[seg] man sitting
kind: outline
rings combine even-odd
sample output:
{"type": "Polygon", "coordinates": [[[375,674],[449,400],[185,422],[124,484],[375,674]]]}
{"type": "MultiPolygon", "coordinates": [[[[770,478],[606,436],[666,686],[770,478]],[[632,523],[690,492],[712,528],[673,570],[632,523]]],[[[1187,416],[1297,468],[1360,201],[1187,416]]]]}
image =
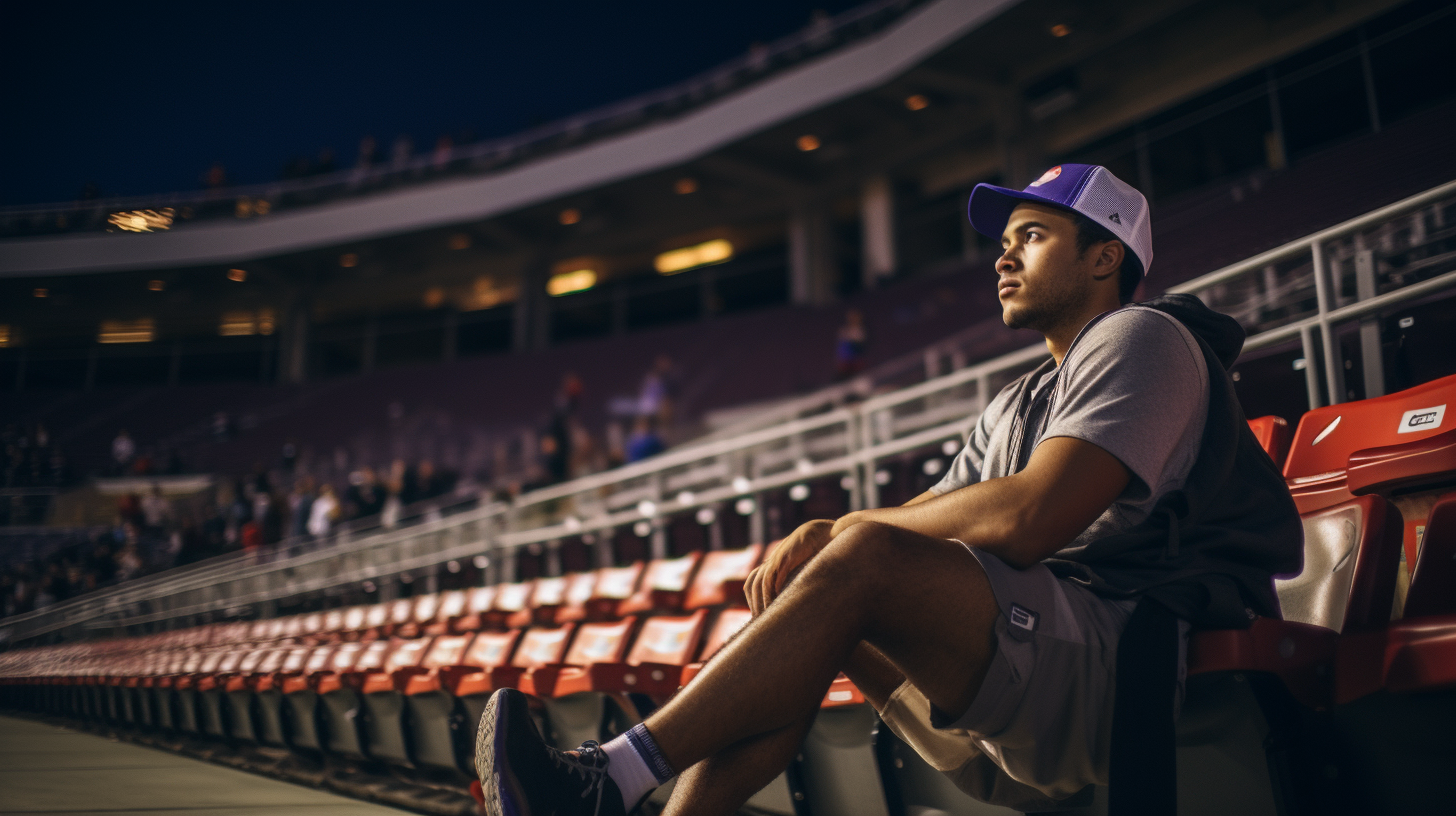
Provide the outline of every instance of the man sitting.
{"type": "Polygon", "coordinates": [[[1023,191],[978,184],[969,203],[971,225],[1004,246],[995,268],[1005,324],[1042,333],[1053,358],[1005,388],[991,401],[944,479],[908,504],[804,524],[751,576],[746,589],[755,618],[687,687],[643,723],[605,745],[560,752],[543,744],[519,691],[499,690],[488,703],[477,738],[476,761],[487,814],[630,813],[654,787],[681,774],[667,813],[728,815],[783,770],[796,754],[830,683],[843,670],[894,728],[973,796],[1000,802],[1056,801],[1107,778],[1117,643],[1138,602],[1158,603],[1189,624],[1228,627],[1279,614],[1271,576],[1300,568],[1301,524],[1278,471],[1250,434],[1226,371],[1243,345],[1239,324],[1184,295],[1128,305],[1152,258],[1147,202],[1103,167],[1067,164],[1052,169],[1023,191]]]}

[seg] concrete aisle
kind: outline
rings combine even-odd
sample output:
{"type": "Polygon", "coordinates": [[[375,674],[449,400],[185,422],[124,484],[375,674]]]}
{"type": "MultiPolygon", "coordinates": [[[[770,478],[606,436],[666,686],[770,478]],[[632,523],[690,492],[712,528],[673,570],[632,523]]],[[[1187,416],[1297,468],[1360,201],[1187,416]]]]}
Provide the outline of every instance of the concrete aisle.
{"type": "Polygon", "coordinates": [[[0,717],[0,815],[13,816],[36,814],[79,816],[128,816],[132,814],[166,814],[170,816],[261,816],[265,813],[281,816],[406,816],[407,812],[356,800],[156,750],[26,720],[0,717]]]}

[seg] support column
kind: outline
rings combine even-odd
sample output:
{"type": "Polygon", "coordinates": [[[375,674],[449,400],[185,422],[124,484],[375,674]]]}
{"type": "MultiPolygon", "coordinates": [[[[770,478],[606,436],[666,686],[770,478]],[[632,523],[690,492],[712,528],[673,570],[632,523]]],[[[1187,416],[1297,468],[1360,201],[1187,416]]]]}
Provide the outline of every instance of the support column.
{"type": "Polygon", "coordinates": [[[286,308],[279,337],[280,346],[279,350],[278,379],[281,384],[304,384],[307,380],[307,371],[310,324],[310,309],[305,301],[297,301],[286,308]]]}
{"type": "MultiPolygon", "coordinates": [[[[1383,351],[1381,339],[1381,320],[1379,315],[1370,315],[1360,320],[1360,337],[1364,394],[1364,398],[1383,396],[1385,392],[1385,380],[1383,368],[1383,351]]],[[[1374,297],[1378,294],[1374,256],[1371,250],[1361,250],[1354,257],[1358,300],[1363,301],[1374,297]]]]}
{"type": "Polygon", "coordinates": [[[789,226],[789,261],[791,302],[798,304],[818,305],[827,303],[833,298],[836,266],[833,252],[832,223],[826,206],[820,202],[798,206],[791,216],[789,226]]]}
{"type": "Polygon", "coordinates": [[[889,179],[883,176],[878,176],[869,180],[863,189],[861,197],[862,267],[862,285],[867,290],[876,288],[879,280],[893,275],[897,265],[895,236],[893,187],[889,179]]]}
{"type": "Polygon", "coordinates": [[[524,266],[521,273],[519,292],[513,310],[513,351],[523,351],[544,349],[549,345],[550,329],[550,315],[549,298],[545,291],[548,269],[543,263],[532,261],[524,266]]]}

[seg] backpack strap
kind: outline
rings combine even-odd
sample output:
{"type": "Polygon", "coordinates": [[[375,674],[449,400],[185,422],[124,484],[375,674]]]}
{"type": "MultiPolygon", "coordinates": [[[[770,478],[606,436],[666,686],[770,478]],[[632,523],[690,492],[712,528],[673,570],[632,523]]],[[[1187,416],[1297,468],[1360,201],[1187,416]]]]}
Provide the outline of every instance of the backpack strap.
{"type": "Polygon", "coordinates": [[[1175,816],[1177,809],[1176,752],[1174,712],[1177,681],[1178,618],[1164,605],[1145,596],[1140,599],[1122,633],[1118,647],[1109,772],[1108,816],[1175,816]]]}

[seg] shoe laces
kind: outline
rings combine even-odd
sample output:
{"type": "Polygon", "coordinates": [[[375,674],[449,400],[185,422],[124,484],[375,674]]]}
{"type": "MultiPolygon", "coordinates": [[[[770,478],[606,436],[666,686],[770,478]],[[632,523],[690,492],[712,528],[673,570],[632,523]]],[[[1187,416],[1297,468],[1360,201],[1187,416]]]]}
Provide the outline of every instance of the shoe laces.
{"type": "Polygon", "coordinates": [[[553,752],[552,759],[559,766],[574,774],[579,773],[588,784],[582,791],[580,797],[585,798],[595,791],[596,801],[593,810],[594,815],[601,813],[601,804],[610,757],[596,740],[588,740],[572,752],[553,752]]]}

